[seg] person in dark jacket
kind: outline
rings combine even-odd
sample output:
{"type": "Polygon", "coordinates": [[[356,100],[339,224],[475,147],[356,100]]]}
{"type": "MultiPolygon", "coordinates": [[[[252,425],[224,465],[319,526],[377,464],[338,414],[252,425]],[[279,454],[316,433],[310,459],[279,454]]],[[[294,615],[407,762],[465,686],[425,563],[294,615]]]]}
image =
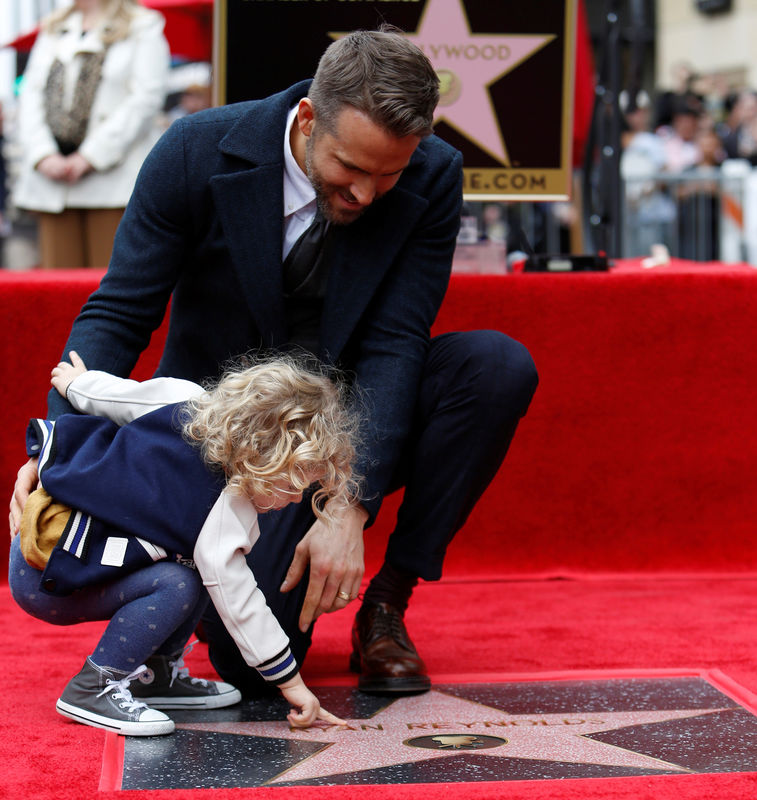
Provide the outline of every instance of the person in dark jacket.
{"type": "MultiPolygon", "coordinates": [[[[462,155],[431,134],[439,80],[426,56],[397,31],[355,32],[332,43],[323,55],[314,78],[267,98],[199,112],[172,125],[146,160],[117,236],[108,272],[79,315],[63,352],[77,350],[89,366],[128,376],[171,302],[170,329],[157,373],[202,382],[235,353],[303,348],[351,375],[367,406],[357,471],[365,477],[361,503],[345,512],[336,530],[328,531],[301,505],[267,515],[250,562],[290,566],[261,573],[261,587],[301,662],[310,643],[313,623],[319,614],[343,608],[358,596],[364,571],[363,536],[388,492],[404,486],[404,500],[381,567],[364,592],[353,630],[352,668],[360,673],[358,687],[371,692],[419,692],[431,686],[426,668],[404,625],[404,614],[417,580],[439,580],[447,547],[500,466],[538,382],[534,363],[525,347],[498,331],[470,331],[431,337],[430,331],[449,282],[462,201],[462,155]],[[306,231],[315,255],[304,271],[296,243],[306,231]],[[314,230],[326,230],[319,246],[314,230]]],[[[204,619],[211,661],[223,679],[252,695],[262,688],[215,617],[204,619]]],[[[37,473],[33,461],[21,469],[12,504],[12,526],[37,473]]],[[[66,404],[53,395],[49,414],[62,413],[66,404]]]]}

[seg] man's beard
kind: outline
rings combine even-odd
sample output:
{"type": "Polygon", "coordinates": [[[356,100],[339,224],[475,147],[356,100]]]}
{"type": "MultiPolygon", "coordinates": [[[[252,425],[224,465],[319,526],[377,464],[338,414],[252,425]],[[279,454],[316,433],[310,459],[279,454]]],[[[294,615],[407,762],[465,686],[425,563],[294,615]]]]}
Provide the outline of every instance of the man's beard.
{"type": "Polygon", "coordinates": [[[339,192],[337,188],[325,183],[313,162],[314,137],[312,135],[306,142],[305,161],[306,173],[316,195],[317,206],[324,218],[334,225],[347,225],[353,222],[361,216],[368,206],[352,211],[340,209],[334,209],[330,202],[329,197],[339,192]]]}

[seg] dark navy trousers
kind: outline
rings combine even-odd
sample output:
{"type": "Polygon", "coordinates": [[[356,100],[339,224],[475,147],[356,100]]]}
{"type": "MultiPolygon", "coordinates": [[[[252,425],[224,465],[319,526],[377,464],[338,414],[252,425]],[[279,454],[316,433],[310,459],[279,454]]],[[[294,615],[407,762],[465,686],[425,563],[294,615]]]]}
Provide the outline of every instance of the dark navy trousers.
{"type": "MultiPolygon", "coordinates": [[[[444,334],[432,339],[418,395],[412,431],[394,475],[392,490],[406,488],[395,529],[388,540],[386,558],[390,564],[426,580],[438,580],[441,576],[446,549],[497,472],[507,452],[521,417],[526,413],[539,380],[531,356],[523,345],[499,332],[486,330],[444,334]]],[[[298,620],[307,587],[307,572],[296,588],[285,594],[278,591],[293,557],[296,546],[314,520],[309,504],[305,502],[260,516],[261,535],[247,559],[270,606],[290,638],[293,653],[301,665],[311,641],[312,629],[304,634],[298,628],[298,620]]],[[[213,665],[221,677],[249,695],[266,690],[256,671],[248,667],[211,606],[203,621],[213,665]]]]}

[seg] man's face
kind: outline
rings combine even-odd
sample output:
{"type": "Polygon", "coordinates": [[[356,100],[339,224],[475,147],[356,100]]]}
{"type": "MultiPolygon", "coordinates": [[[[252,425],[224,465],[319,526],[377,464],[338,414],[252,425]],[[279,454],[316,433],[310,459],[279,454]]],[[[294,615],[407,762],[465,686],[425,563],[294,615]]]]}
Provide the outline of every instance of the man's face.
{"type": "Polygon", "coordinates": [[[301,128],[307,138],[305,150],[306,173],[315,190],[318,203],[325,217],[334,224],[344,225],[353,222],[374,201],[386,193],[396,184],[420,141],[418,136],[397,137],[387,132],[373,122],[364,114],[350,107],[345,107],[338,116],[334,133],[318,129],[314,119],[308,116],[301,128]]]}

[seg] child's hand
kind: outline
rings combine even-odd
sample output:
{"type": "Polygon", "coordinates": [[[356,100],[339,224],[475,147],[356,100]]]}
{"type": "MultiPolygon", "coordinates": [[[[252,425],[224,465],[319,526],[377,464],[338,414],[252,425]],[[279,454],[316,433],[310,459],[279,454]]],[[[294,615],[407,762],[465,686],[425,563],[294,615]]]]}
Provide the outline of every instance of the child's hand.
{"type": "Polygon", "coordinates": [[[68,387],[75,378],[87,371],[85,364],[75,351],[68,353],[72,363],[61,362],[51,371],[51,383],[56,390],[65,398],[68,387]]]}
{"type": "Polygon", "coordinates": [[[318,700],[307,687],[298,673],[294,678],[279,686],[284,696],[295,708],[290,709],[287,719],[292,727],[307,728],[318,719],[333,725],[347,725],[346,721],[337,717],[321,707],[318,700]]]}

